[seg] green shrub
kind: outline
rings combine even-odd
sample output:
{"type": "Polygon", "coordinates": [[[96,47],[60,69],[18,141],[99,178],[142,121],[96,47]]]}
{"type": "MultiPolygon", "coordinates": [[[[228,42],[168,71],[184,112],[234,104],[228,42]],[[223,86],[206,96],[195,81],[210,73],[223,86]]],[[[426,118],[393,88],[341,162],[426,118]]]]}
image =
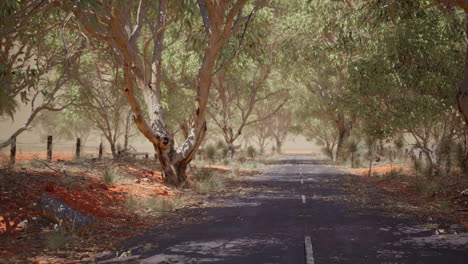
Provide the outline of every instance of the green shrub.
{"type": "Polygon", "coordinates": [[[387,177],[392,178],[396,178],[400,177],[403,172],[403,169],[401,168],[397,168],[399,169],[392,168],[392,169],[384,175],[387,177]]]}
{"type": "Polygon", "coordinates": [[[439,183],[435,181],[424,179],[419,179],[414,182],[414,187],[415,193],[426,196],[430,196],[434,194],[439,191],[441,187],[439,183]]]}
{"type": "Polygon", "coordinates": [[[218,177],[211,177],[209,178],[203,179],[197,182],[195,186],[197,191],[200,193],[205,194],[211,192],[220,190],[224,188],[224,183],[222,179],[218,177]]]}
{"type": "Polygon", "coordinates": [[[197,192],[202,193],[207,193],[212,191],[216,191],[221,189],[224,187],[224,183],[222,179],[214,174],[214,171],[209,169],[203,168],[199,169],[194,170],[194,175],[193,182],[191,185],[197,192]]]}
{"type": "Polygon", "coordinates": [[[210,144],[208,144],[205,148],[206,157],[210,162],[214,162],[216,158],[216,153],[217,151],[214,145],[210,144]]]}
{"type": "Polygon", "coordinates": [[[238,162],[242,164],[246,162],[246,157],[244,156],[239,156],[238,158],[238,162]]]}
{"type": "Polygon", "coordinates": [[[129,195],[125,201],[125,207],[131,210],[131,211],[135,211],[135,210],[139,209],[140,205],[139,201],[132,195],[129,195]]]}
{"type": "Polygon", "coordinates": [[[226,145],[223,140],[218,140],[216,143],[216,149],[222,149],[226,145]]]}
{"type": "Polygon", "coordinates": [[[53,250],[58,249],[65,247],[69,239],[69,236],[64,232],[54,232],[52,233],[47,235],[46,239],[46,243],[48,248],[53,250]]]}
{"type": "Polygon", "coordinates": [[[438,206],[439,210],[443,213],[449,213],[453,211],[451,210],[453,210],[451,205],[450,202],[446,201],[442,201],[438,206]]]}
{"type": "Polygon", "coordinates": [[[255,158],[257,154],[257,150],[252,146],[249,146],[247,149],[247,156],[252,159],[254,159],[255,158]]]}
{"type": "Polygon", "coordinates": [[[146,201],[146,209],[147,207],[149,213],[160,215],[164,215],[175,211],[180,203],[179,199],[178,198],[170,199],[159,198],[155,197],[156,198],[151,198],[146,201]]]}
{"type": "Polygon", "coordinates": [[[122,177],[118,168],[112,167],[106,167],[101,173],[101,178],[105,184],[109,185],[113,185],[117,183],[121,180],[122,177]]]}
{"type": "Polygon", "coordinates": [[[213,170],[212,170],[208,168],[197,168],[193,170],[194,174],[194,179],[196,182],[213,177],[213,170]]]}
{"type": "Polygon", "coordinates": [[[224,158],[226,158],[229,150],[227,146],[223,145],[222,147],[218,149],[219,157],[224,158]]]}

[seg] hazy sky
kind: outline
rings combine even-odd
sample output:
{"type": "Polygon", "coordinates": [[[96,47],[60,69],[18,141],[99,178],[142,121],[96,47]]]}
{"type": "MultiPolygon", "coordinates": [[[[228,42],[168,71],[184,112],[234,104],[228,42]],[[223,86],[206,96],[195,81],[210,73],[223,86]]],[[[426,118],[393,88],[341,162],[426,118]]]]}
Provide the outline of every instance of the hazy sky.
{"type": "MultiPolygon", "coordinates": [[[[21,145],[17,146],[23,151],[39,151],[46,148],[46,134],[38,127],[33,127],[23,133],[18,137],[17,142],[21,145]]],[[[24,124],[30,112],[28,108],[22,107],[15,115],[15,121],[10,121],[12,119],[0,120],[0,140],[3,140],[10,136],[14,131],[24,124]]],[[[299,137],[289,136],[283,148],[284,151],[319,151],[319,148],[311,142],[307,142],[304,137],[300,136],[299,137]]],[[[151,144],[144,137],[139,137],[130,139],[130,144],[139,151],[144,151],[153,152],[154,150],[151,144]]],[[[54,140],[57,150],[64,151],[73,151],[74,141],[59,139],[54,140]]],[[[87,139],[86,144],[90,149],[98,148],[97,147],[101,139],[97,131],[93,131],[91,136],[87,139]]],[[[271,145],[265,150],[270,151],[271,149],[271,145]]],[[[103,140],[104,144],[107,145],[104,138],[103,140]]],[[[1,151],[5,151],[9,149],[4,149],[1,151]]],[[[210,137],[209,133],[206,137],[210,137]]]]}

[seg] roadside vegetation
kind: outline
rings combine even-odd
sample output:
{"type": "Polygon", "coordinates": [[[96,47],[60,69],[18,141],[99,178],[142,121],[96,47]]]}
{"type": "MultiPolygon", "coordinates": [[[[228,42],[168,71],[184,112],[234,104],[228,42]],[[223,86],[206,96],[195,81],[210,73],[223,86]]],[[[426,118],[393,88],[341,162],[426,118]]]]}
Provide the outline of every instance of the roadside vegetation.
{"type": "Polygon", "coordinates": [[[0,2],[0,151],[0,192],[0,229],[9,236],[0,237],[1,254],[18,262],[34,262],[46,245],[62,263],[60,251],[68,248],[69,258],[83,262],[92,260],[91,252],[111,248],[119,241],[151,225],[209,197],[223,195],[239,177],[255,174],[283,154],[286,140],[302,136],[318,145],[331,164],[347,168],[378,188],[422,203],[445,214],[466,216],[468,205],[468,108],[467,3],[456,0],[419,1],[411,0],[327,0],[321,1],[287,0],[110,1],[96,0],[9,0],[0,2]],[[145,145],[145,151],[133,147],[138,142],[145,145]],[[57,153],[60,147],[68,151],[67,155],[57,153]]]}

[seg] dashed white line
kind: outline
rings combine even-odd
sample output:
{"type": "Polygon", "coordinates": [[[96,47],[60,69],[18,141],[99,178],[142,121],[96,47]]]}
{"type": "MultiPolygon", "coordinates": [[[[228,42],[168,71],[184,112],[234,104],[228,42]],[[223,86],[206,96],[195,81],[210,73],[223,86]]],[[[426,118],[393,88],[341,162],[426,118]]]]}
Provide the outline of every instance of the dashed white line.
{"type": "Polygon", "coordinates": [[[306,204],[304,203],[306,203],[306,199],[304,195],[302,195],[302,203],[306,204]]]}
{"type": "Polygon", "coordinates": [[[305,236],[305,242],[306,264],[313,264],[315,263],[313,255],[313,250],[311,241],[311,237],[309,236],[305,236]]]}
{"type": "Polygon", "coordinates": [[[301,180],[301,184],[303,184],[304,183],[302,178],[301,180]]]}

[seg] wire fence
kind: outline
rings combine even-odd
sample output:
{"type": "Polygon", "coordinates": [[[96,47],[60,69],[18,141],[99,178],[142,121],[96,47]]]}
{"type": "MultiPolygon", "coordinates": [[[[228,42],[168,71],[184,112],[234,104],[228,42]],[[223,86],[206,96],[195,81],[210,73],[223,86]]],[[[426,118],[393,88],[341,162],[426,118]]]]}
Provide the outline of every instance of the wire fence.
{"type": "MultiPolygon", "coordinates": [[[[103,143],[97,144],[90,144],[84,143],[78,137],[74,143],[69,141],[54,140],[53,136],[48,136],[45,140],[35,141],[36,142],[19,141],[15,138],[13,139],[9,150],[6,148],[0,151],[0,162],[2,163],[8,162],[13,164],[20,161],[31,161],[36,159],[53,161],[64,160],[72,160],[78,158],[90,159],[94,158],[98,159],[105,158],[112,158],[113,156],[108,147],[106,148],[103,143]]],[[[135,158],[157,159],[156,155],[146,152],[126,152],[126,154],[135,158]]],[[[205,154],[203,149],[200,149],[194,159],[204,159],[205,154]]]]}
{"type": "Polygon", "coordinates": [[[60,160],[72,160],[78,158],[103,158],[112,157],[112,153],[104,148],[103,144],[82,144],[81,140],[77,139],[75,143],[68,141],[54,141],[52,136],[48,136],[46,140],[36,141],[37,142],[18,141],[13,139],[9,150],[7,147],[0,152],[0,161],[8,161],[11,163],[15,163],[19,161],[30,161],[35,159],[55,161],[60,160]]]}

